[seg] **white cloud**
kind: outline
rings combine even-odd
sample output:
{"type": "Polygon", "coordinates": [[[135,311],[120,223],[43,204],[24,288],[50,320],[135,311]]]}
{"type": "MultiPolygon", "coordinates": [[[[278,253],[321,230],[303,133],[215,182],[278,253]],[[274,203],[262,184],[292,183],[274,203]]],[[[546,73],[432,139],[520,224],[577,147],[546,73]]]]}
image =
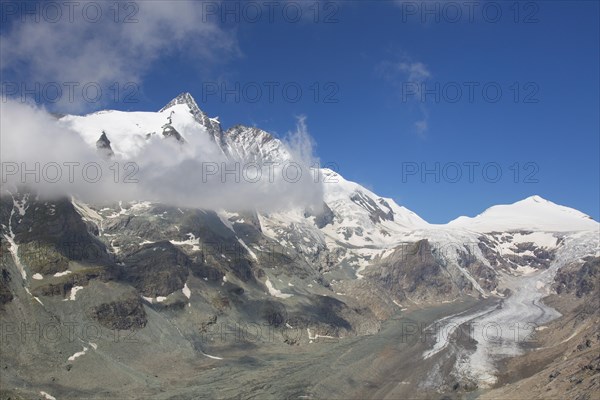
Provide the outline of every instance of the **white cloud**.
{"type": "Polygon", "coordinates": [[[299,119],[296,131],[288,135],[286,146],[294,164],[286,176],[283,170],[284,165],[263,167],[262,176],[259,180],[229,177],[224,180],[221,174],[207,175],[202,173],[204,166],[214,162],[222,169],[225,161],[227,169],[231,171],[234,165],[223,157],[216,145],[203,130],[181,132],[187,140],[183,145],[173,139],[154,138],[130,159],[106,160],[77,133],[48,113],[44,109],[14,101],[7,101],[0,109],[0,154],[2,161],[2,185],[9,190],[25,182],[44,197],[74,195],[86,202],[99,204],[117,201],[152,201],[176,206],[211,209],[250,210],[257,209],[265,212],[288,209],[294,207],[318,208],[323,204],[322,179],[316,179],[310,167],[313,163],[312,141],[308,133],[304,119],[299,119]],[[125,162],[134,162],[138,169],[135,174],[136,183],[126,183],[122,175],[115,183],[113,166],[115,161],[119,161],[121,170],[125,162]],[[82,176],[83,165],[98,164],[102,173],[102,179],[95,181],[95,168],[90,169],[87,180],[82,176]],[[22,172],[25,168],[32,171],[37,162],[39,182],[34,183],[35,177],[32,173],[23,179],[22,172]],[[66,162],[76,163],[73,182],[67,179],[69,168],[64,166],[66,162]],[[56,168],[43,169],[52,163],[61,166],[62,179],[55,180],[56,168]],[[302,172],[296,181],[296,166],[302,172]]]}
{"type": "MultiPolygon", "coordinates": [[[[71,171],[63,163],[76,163],[75,179],[73,183],[64,177],[56,183],[43,178],[33,187],[45,197],[74,195],[93,203],[120,200],[146,200],[187,207],[272,210],[298,206],[316,207],[322,202],[322,186],[309,168],[313,158],[312,149],[313,144],[303,118],[299,119],[296,131],[288,135],[286,144],[294,162],[302,168],[301,178],[295,183],[282,178],[282,166],[273,167],[274,180],[267,179],[269,171],[263,171],[263,178],[257,182],[222,180],[220,174],[204,179],[201,172],[204,164],[226,162],[216,145],[204,134],[188,134],[184,147],[172,140],[149,140],[141,152],[130,159],[118,159],[122,163],[133,161],[138,169],[135,175],[138,183],[114,182],[111,166],[115,162],[103,159],[94,148],[70,127],[59,123],[46,109],[25,103],[19,99],[3,98],[0,110],[1,149],[3,186],[12,187],[22,182],[22,166],[30,168],[59,164],[62,175],[71,171]],[[104,175],[97,183],[82,179],[81,167],[91,163],[99,164],[104,175]],[[16,174],[6,174],[15,164],[20,171],[16,174]]],[[[138,8],[120,9],[119,21],[115,23],[114,2],[78,1],[73,20],[69,19],[67,10],[63,8],[63,18],[56,22],[13,19],[0,36],[0,69],[29,87],[36,83],[56,82],[62,86],[65,82],[98,83],[106,91],[117,81],[121,87],[128,82],[140,83],[155,62],[169,62],[169,57],[185,55],[196,65],[214,64],[240,54],[234,33],[226,31],[214,20],[204,18],[201,1],[162,1],[124,2],[119,5],[136,4],[138,8]],[[102,16],[97,23],[82,18],[82,11],[88,4],[102,5],[102,16]],[[130,12],[135,23],[122,22],[130,12]]],[[[72,113],[102,108],[103,104],[82,102],[81,91],[75,90],[76,97],[73,102],[65,94],[55,106],[62,111],[72,113]]],[[[54,168],[48,173],[54,175],[54,168]]]]}
{"type": "Polygon", "coordinates": [[[426,119],[423,120],[421,120],[414,123],[415,127],[418,134],[422,135],[427,131],[428,127],[428,123],[426,119]]]}
{"type": "MultiPolygon", "coordinates": [[[[0,51],[2,55],[0,67],[4,73],[9,72],[20,82],[26,82],[30,88],[36,82],[43,84],[55,82],[62,87],[65,82],[77,82],[81,85],[92,82],[98,83],[106,93],[116,81],[122,86],[129,82],[139,83],[152,64],[160,59],[165,60],[170,56],[180,52],[204,64],[214,62],[221,58],[238,54],[237,42],[234,36],[220,28],[216,23],[203,19],[201,1],[173,1],[151,1],[119,3],[119,14],[115,14],[115,2],[99,2],[79,1],[75,7],[71,21],[68,7],[62,8],[62,17],[54,24],[43,18],[38,22],[28,16],[23,23],[19,18],[13,21],[0,38],[0,51]],[[89,3],[93,5],[86,14],[93,19],[95,6],[101,5],[103,14],[96,23],[85,17],[83,11],[89,3]]],[[[64,111],[75,112],[89,109],[90,105],[82,102],[81,89],[74,90],[76,101],[69,100],[65,90],[58,103],[64,111]]],[[[103,106],[96,103],[94,109],[103,106]]]]}
{"type": "Polygon", "coordinates": [[[427,68],[423,63],[419,62],[399,62],[397,66],[398,71],[406,75],[409,81],[414,82],[421,82],[430,77],[431,75],[427,68]]]}
{"type": "MultiPolygon", "coordinates": [[[[404,104],[417,102],[421,103],[421,89],[425,83],[432,75],[428,68],[424,63],[412,60],[404,56],[402,61],[394,62],[385,61],[380,64],[378,68],[379,73],[398,90],[400,90],[400,96],[404,104]]],[[[425,104],[419,104],[418,110],[422,117],[414,123],[415,132],[420,136],[424,136],[428,129],[429,114],[425,104]]]]}

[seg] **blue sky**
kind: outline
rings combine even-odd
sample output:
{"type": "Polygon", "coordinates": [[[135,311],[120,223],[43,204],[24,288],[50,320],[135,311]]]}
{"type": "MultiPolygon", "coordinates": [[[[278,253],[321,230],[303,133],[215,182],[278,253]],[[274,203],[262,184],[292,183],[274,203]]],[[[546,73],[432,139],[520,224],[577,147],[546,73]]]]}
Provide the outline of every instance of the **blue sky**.
{"type": "MultiPolygon", "coordinates": [[[[290,4],[286,18],[278,6],[271,21],[263,2],[254,3],[264,13],[258,22],[249,21],[256,9],[234,10],[222,21],[223,4],[211,2],[211,8],[202,10],[200,1],[194,4],[196,14],[144,14],[144,2],[139,3],[139,23],[126,27],[147,33],[121,53],[108,51],[104,60],[120,72],[108,78],[120,83],[136,82],[135,103],[124,103],[122,98],[85,106],[90,109],[156,110],[182,91],[190,91],[205,112],[219,117],[225,128],[238,123],[257,126],[281,136],[295,127],[296,117],[304,114],[322,164],[333,163],[345,178],[359,182],[384,197],[391,197],[430,222],[443,223],[462,215],[474,216],[493,204],[513,202],[534,194],[580,210],[598,220],[600,216],[599,33],[599,3],[594,1],[563,1],[523,2],[516,3],[480,1],[471,18],[463,5],[455,23],[455,10],[441,2],[426,3],[401,1],[320,3],[307,2],[290,4]],[[423,7],[439,7],[440,11],[420,20],[423,7]],[[232,93],[223,97],[220,84],[234,92],[239,84],[239,102],[232,93]],[[421,168],[435,169],[439,165],[439,183],[433,173],[421,176],[421,168]],[[176,27],[155,31],[154,22],[176,27]],[[300,4],[303,15],[299,22],[292,22],[300,4]],[[296,103],[292,101],[298,87],[303,90],[296,103]],[[268,83],[276,86],[269,100],[268,83]],[[257,85],[263,96],[255,103],[257,85]],[[498,87],[503,95],[493,102],[498,87]],[[471,183],[468,165],[474,166],[471,183]],[[497,8],[503,13],[493,22],[497,8]],[[458,165],[463,177],[455,178],[458,165]],[[463,95],[455,101],[457,87],[463,95]],[[289,98],[281,89],[287,84],[289,98]],[[408,176],[409,168],[420,170],[408,176]],[[498,167],[503,175],[495,179],[498,167]],[[469,87],[475,88],[470,100],[469,87]],[[314,12],[319,10],[317,23],[314,12]]],[[[7,55],[11,32],[20,22],[11,14],[1,30],[4,56],[16,62],[2,61],[3,81],[52,81],[53,77],[18,61],[20,54],[7,55]]],[[[78,43],[70,43],[75,48],[86,48],[85,34],[78,43]]],[[[52,72],[50,60],[39,63],[52,72]]],[[[59,104],[46,104],[58,112],[59,104]]]]}

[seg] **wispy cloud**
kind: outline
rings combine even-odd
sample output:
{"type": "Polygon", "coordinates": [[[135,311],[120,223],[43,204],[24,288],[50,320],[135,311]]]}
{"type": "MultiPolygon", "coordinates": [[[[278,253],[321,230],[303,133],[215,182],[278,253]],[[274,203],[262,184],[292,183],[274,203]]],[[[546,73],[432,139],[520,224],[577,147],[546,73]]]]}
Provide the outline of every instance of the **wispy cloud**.
{"type": "Polygon", "coordinates": [[[419,135],[424,135],[426,132],[428,128],[428,123],[427,119],[423,119],[423,120],[416,121],[414,125],[416,130],[419,135]]]}
{"type": "MultiPolygon", "coordinates": [[[[421,92],[423,85],[432,75],[428,68],[424,63],[412,60],[407,57],[403,57],[401,61],[385,61],[380,64],[377,69],[381,76],[386,80],[391,83],[395,90],[398,90],[403,104],[419,102],[421,97],[421,92]],[[410,96],[407,96],[407,92],[410,92],[410,96]]],[[[419,104],[418,108],[421,118],[415,122],[413,126],[416,133],[420,136],[425,136],[429,127],[429,114],[427,109],[423,104],[419,104]]]]}
{"type": "Polygon", "coordinates": [[[398,71],[406,75],[409,81],[422,82],[431,76],[430,72],[424,64],[420,62],[399,62],[396,66],[398,71]]]}
{"type": "Polygon", "coordinates": [[[1,60],[0,65],[2,72],[32,87],[34,83],[46,84],[53,81],[62,87],[65,83],[75,82],[81,84],[74,92],[77,98],[73,100],[64,95],[58,101],[64,111],[75,112],[86,110],[90,106],[81,101],[81,86],[91,82],[99,84],[106,92],[116,82],[122,86],[128,82],[139,83],[144,75],[155,62],[181,53],[205,64],[239,53],[235,36],[202,16],[201,2],[185,1],[101,2],[79,1],[71,19],[68,9],[62,10],[62,17],[55,23],[42,19],[36,22],[34,18],[27,17],[24,22],[19,18],[12,20],[0,39],[1,60]],[[95,10],[101,6],[100,16],[96,22],[95,10]],[[88,6],[87,18],[82,11],[88,6]]]}

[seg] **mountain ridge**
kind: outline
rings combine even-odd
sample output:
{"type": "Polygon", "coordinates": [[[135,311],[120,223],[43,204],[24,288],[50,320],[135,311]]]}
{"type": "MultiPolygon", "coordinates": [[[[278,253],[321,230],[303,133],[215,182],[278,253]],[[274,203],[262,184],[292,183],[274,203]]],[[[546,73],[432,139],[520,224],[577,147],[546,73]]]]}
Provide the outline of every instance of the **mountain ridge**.
{"type": "MultiPolygon", "coordinates": [[[[200,108],[192,95],[188,92],[182,92],[170,101],[156,113],[138,112],[103,112],[90,114],[95,120],[92,125],[99,135],[87,134],[88,143],[96,145],[99,140],[103,143],[111,137],[111,130],[119,129],[119,124],[124,124],[115,117],[120,113],[128,116],[138,113],[145,118],[157,121],[147,124],[146,130],[155,131],[162,129],[164,122],[173,120],[175,125],[180,116],[174,112],[178,106],[185,105],[193,119],[203,128],[225,157],[232,161],[246,163],[284,162],[293,159],[290,151],[282,141],[266,131],[259,128],[236,124],[224,131],[217,117],[212,118],[200,108]],[[109,129],[101,124],[103,119],[115,118],[117,123],[105,123],[113,126],[109,129]]],[[[325,181],[339,177],[343,179],[347,188],[352,191],[357,188],[364,193],[369,193],[369,197],[382,199],[393,202],[397,210],[413,216],[413,228],[417,229],[438,227],[459,228],[477,231],[536,229],[555,231],[597,230],[600,225],[591,217],[572,208],[556,204],[536,194],[510,204],[494,204],[475,217],[460,216],[444,224],[435,224],[429,223],[412,211],[370,191],[359,184],[345,179],[334,171],[321,168],[327,197],[335,199],[335,186],[327,185],[325,181]],[[532,214],[539,214],[533,219],[531,215],[531,210],[538,210],[532,214]],[[560,222],[547,223],[557,217],[560,222]],[[521,213],[522,222],[516,221],[521,213]],[[541,214],[537,211],[546,208],[541,214]]],[[[140,131],[139,138],[135,141],[133,156],[140,150],[148,134],[140,131]]],[[[118,139],[111,138],[109,142],[112,146],[111,151],[126,156],[128,152],[119,149],[118,139]]],[[[185,139],[187,135],[196,134],[185,131],[188,123],[184,123],[175,130],[185,139]]],[[[133,135],[139,124],[132,121],[122,126],[133,135]]],[[[82,123],[70,125],[79,132],[91,130],[82,123]]],[[[81,117],[67,115],[60,119],[64,121],[71,119],[83,121],[90,115],[81,117]]]]}

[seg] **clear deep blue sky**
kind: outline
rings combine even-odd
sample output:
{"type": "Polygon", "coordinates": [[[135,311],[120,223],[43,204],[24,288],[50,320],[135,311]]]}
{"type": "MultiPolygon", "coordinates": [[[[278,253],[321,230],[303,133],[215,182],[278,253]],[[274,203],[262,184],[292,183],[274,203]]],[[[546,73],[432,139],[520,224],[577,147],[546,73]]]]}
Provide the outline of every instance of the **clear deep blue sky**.
{"type": "MultiPolygon", "coordinates": [[[[439,24],[431,14],[423,24],[420,13],[424,3],[383,2],[340,2],[333,6],[320,5],[319,23],[314,22],[314,3],[305,4],[303,20],[294,24],[292,7],[287,21],[278,7],[271,22],[264,6],[260,22],[252,23],[242,13],[240,23],[219,21],[220,15],[208,18],[234,36],[239,52],[209,63],[176,49],[156,59],[141,77],[137,104],[107,104],[113,109],[156,110],[180,92],[190,91],[207,114],[219,117],[225,128],[238,123],[257,126],[281,136],[294,128],[296,116],[306,115],[308,128],[316,143],[316,153],[324,163],[335,163],[343,177],[361,183],[384,197],[392,197],[430,222],[443,223],[462,215],[474,216],[493,204],[513,202],[534,194],[578,209],[599,220],[600,144],[599,105],[599,3],[595,1],[539,1],[536,8],[527,2],[516,3],[520,14],[515,16],[515,2],[496,2],[503,14],[494,24],[495,6],[482,11],[483,0],[475,8],[472,22],[464,5],[458,22],[453,22],[455,8],[439,13],[439,24]],[[418,94],[407,96],[407,83],[419,82],[434,91],[436,83],[441,86],[439,102],[431,92],[423,103],[418,94]],[[434,168],[436,162],[447,168],[437,184],[434,174],[402,176],[408,166],[434,168]],[[223,100],[219,89],[216,95],[205,90],[217,83],[235,91],[235,82],[249,90],[237,102],[232,93],[223,100]],[[285,98],[280,87],[287,83],[298,84],[304,92],[296,103],[285,98]],[[490,182],[496,173],[492,166],[484,178],[481,167],[488,162],[500,166],[503,175],[498,182],[490,182]],[[261,100],[253,104],[252,81],[263,89],[261,100]],[[279,82],[271,103],[265,82],[279,82]],[[468,162],[480,162],[474,169],[473,183],[468,180],[468,162]],[[456,163],[462,166],[462,178],[453,184],[456,163]],[[474,82],[474,96],[471,102],[465,82],[474,82]],[[462,97],[454,103],[455,83],[462,89],[462,97]],[[502,90],[500,101],[492,102],[496,86],[502,90]],[[482,87],[488,83],[488,99],[482,93],[482,87]],[[520,174],[515,178],[515,163],[519,163],[520,174]],[[326,94],[335,103],[324,102],[326,94]],[[409,14],[416,5],[417,15],[409,14]],[[318,86],[319,99],[313,98],[318,86]]],[[[201,39],[192,46],[206,46],[201,39]]]]}

